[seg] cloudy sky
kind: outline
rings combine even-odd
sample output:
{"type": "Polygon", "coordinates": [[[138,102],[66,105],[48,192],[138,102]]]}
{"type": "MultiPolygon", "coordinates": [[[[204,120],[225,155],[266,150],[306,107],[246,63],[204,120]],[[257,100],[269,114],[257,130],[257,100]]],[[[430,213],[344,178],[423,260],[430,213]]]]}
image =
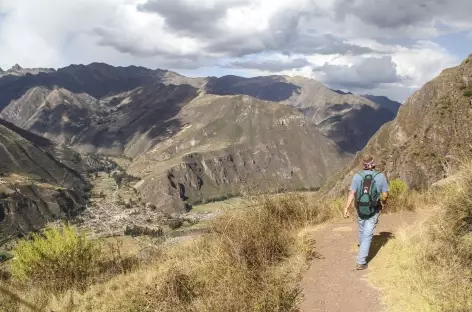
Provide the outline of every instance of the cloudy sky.
{"type": "Polygon", "coordinates": [[[301,75],[319,80],[333,88],[387,96],[402,101],[416,89],[439,73],[442,69],[458,64],[472,52],[472,0],[68,0],[0,0],[0,67],[7,69],[16,63],[24,67],[62,67],[74,63],[105,62],[114,65],[140,65],[152,68],[170,69],[191,76],[218,76],[229,74],[248,76],[276,74],[301,75]]]}

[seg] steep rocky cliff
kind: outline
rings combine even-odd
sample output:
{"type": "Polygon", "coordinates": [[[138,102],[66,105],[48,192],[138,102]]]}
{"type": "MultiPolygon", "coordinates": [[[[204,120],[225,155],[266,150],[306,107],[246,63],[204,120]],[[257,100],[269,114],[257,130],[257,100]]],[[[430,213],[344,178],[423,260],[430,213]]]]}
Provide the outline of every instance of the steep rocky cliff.
{"type": "Polygon", "coordinates": [[[400,110],[396,119],[382,127],[369,142],[364,150],[338,175],[333,178],[324,189],[334,194],[346,190],[353,173],[358,169],[362,152],[376,155],[378,162],[384,162],[383,168],[390,178],[399,177],[404,180],[413,188],[424,188],[441,179],[453,174],[462,160],[472,156],[472,54],[459,66],[445,70],[436,78],[426,84],[409,98],[400,110]]]}
{"type": "Polygon", "coordinates": [[[90,186],[85,177],[85,172],[101,168],[104,164],[94,156],[82,156],[68,149],[56,147],[48,140],[28,132],[0,119],[0,243],[8,239],[42,227],[48,222],[61,218],[69,218],[74,216],[84,209],[87,201],[90,186]]]}

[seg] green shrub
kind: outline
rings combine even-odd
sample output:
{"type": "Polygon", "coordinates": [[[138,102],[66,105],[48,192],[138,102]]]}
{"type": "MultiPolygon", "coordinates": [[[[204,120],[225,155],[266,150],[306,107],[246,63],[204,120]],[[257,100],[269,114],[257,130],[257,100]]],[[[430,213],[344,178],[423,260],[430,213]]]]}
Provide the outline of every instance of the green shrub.
{"type": "Polygon", "coordinates": [[[93,277],[96,272],[101,254],[101,246],[98,241],[94,241],[87,238],[83,232],[79,232],[71,226],[65,225],[61,227],[51,227],[46,229],[42,235],[34,234],[28,239],[24,239],[20,240],[14,252],[15,258],[12,262],[11,266],[13,278],[21,282],[34,284],[51,291],[62,291],[73,288],[83,290],[89,285],[93,277]]]}
{"type": "Polygon", "coordinates": [[[169,221],[168,225],[171,230],[175,230],[178,229],[182,227],[184,222],[183,221],[182,219],[174,219],[169,221]]]}
{"type": "Polygon", "coordinates": [[[409,211],[414,211],[424,198],[423,194],[412,191],[409,191],[408,186],[405,182],[398,178],[390,181],[390,186],[389,199],[387,203],[385,212],[396,212],[408,210],[409,211]]]}
{"type": "Polygon", "coordinates": [[[404,194],[404,193],[408,191],[408,185],[402,180],[398,178],[397,179],[393,179],[389,184],[390,188],[389,195],[392,199],[395,198],[397,198],[404,194]]]}
{"type": "Polygon", "coordinates": [[[134,237],[138,236],[142,236],[159,237],[163,236],[163,232],[162,228],[152,228],[144,226],[137,225],[133,225],[131,226],[127,225],[124,232],[125,235],[134,237]]]}
{"type": "Polygon", "coordinates": [[[463,95],[467,97],[472,97],[472,91],[470,90],[466,90],[468,91],[464,91],[463,95]]]}

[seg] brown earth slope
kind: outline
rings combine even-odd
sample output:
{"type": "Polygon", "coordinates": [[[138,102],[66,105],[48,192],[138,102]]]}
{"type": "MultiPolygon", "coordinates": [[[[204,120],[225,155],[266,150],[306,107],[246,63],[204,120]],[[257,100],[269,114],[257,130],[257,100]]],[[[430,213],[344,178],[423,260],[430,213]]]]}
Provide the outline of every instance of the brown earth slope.
{"type": "Polygon", "coordinates": [[[345,154],[332,142],[321,134],[316,127],[307,122],[302,113],[285,105],[262,101],[246,96],[219,96],[202,94],[185,105],[175,117],[176,122],[183,125],[182,130],[135,159],[129,169],[130,173],[144,179],[135,185],[145,199],[161,207],[169,206],[180,210],[184,204],[191,205],[199,202],[238,194],[253,190],[274,191],[280,189],[311,189],[320,187],[328,176],[340,168],[350,156],[345,154]]]}
{"type": "MultiPolygon", "coordinates": [[[[382,167],[388,174],[390,178],[401,177],[411,188],[425,188],[435,182],[453,174],[462,160],[472,155],[472,54],[459,66],[447,69],[412,95],[401,108],[396,119],[382,127],[368,143],[363,152],[376,155],[379,162],[386,162],[382,167]]],[[[326,185],[325,190],[334,194],[346,190],[350,179],[360,164],[361,152],[355,159],[326,185]]]]}
{"type": "Polygon", "coordinates": [[[84,208],[86,203],[90,186],[85,177],[84,172],[100,167],[100,161],[91,156],[83,157],[70,150],[56,147],[48,140],[28,132],[0,119],[0,244],[5,240],[37,229],[54,220],[74,216],[84,208]]]}

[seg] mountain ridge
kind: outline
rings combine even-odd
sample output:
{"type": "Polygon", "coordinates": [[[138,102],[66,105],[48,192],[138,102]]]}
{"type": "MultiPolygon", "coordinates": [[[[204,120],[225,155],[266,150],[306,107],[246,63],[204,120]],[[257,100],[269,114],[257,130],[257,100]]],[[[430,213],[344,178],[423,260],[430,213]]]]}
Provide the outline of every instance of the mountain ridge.
{"type": "Polygon", "coordinates": [[[395,109],[387,111],[380,105],[361,96],[347,93],[340,94],[327,88],[320,82],[302,77],[276,76],[278,75],[247,78],[231,75],[220,77],[202,77],[198,78],[186,77],[171,71],[158,69],[154,70],[136,66],[116,67],[102,63],[92,63],[88,65],[72,65],[50,72],[40,72],[35,75],[4,76],[0,81],[0,88],[3,92],[0,96],[0,110],[3,118],[16,123],[18,118],[10,115],[8,111],[17,110],[15,103],[20,102],[26,97],[33,106],[39,106],[38,101],[44,100],[45,95],[35,94],[34,89],[39,88],[50,90],[59,89],[67,90],[79,96],[85,93],[99,101],[104,98],[113,96],[144,86],[157,83],[181,85],[188,84],[198,89],[211,94],[226,95],[244,94],[263,100],[267,100],[292,106],[301,111],[316,125],[320,126],[320,130],[348,152],[352,153],[360,150],[377,129],[384,123],[393,119],[396,113],[395,109]],[[357,123],[367,122],[369,126],[365,130],[356,126],[351,120],[363,119],[357,123]],[[364,119],[358,111],[367,112],[370,117],[364,119]],[[372,121],[371,115],[377,115],[372,121]],[[344,140],[348,135],[350,139],[344,140]],[[8,112],[3,112],[6,107],[8,112]]]}
{"type": "Polygon", "coordinates": [[[87,65],[71,65],[52,72],[40,72],[36,75],[7,75],[0,78],[0,116],[22,128],[52,140],[57,144],[71,147],[82,153],[95,153],[113,156],[131,157],[130,174],[141,179],[135,186],[144,200],[164,210],[181,211],[198,202],[242,192],[256,181],[267,180],[262,185],[272,189],[318,189],[329,176],[343,166],[352,153],[362,147],[373,132],[385,122],[393,118],[394,114],[383,109],[376,103],[357,95],[335,93],[319,82],[302,77],[270,76],[247,78],[235,76],[192,78],[165,70],[153,70],[135,66],[115,67],[100,62],[87,65]]]}

